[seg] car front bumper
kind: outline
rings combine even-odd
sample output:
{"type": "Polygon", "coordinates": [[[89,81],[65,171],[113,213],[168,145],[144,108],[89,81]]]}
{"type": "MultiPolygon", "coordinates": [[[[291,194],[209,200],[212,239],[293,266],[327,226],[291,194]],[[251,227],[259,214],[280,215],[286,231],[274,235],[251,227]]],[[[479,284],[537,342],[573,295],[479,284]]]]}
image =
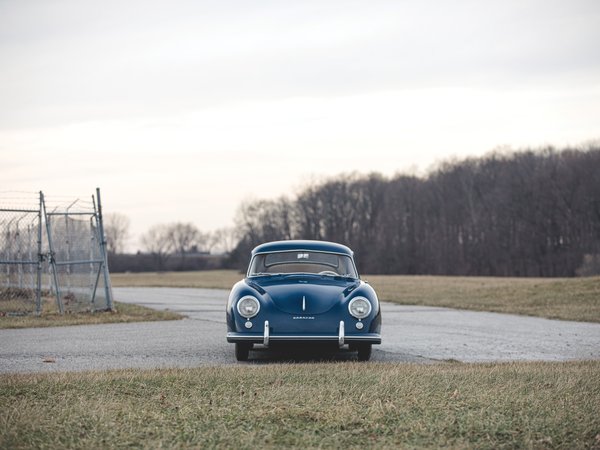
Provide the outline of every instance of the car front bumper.
{"type": "Polygon", "coordinates": [[[262,344],[268,347],[269,343],[273,341],[310,341],[337,342],[340,347],[346,344],[353,343],[360,343],[381,344],[381,335],[377,333],[345,334],[345,326],[343,321],[340,322],[339,330],[338,334],[270,334],[269,321],[265,321],[263,333],[251,333],[227,332],[227,342],[232,343],[241,342],[262,344]]]}

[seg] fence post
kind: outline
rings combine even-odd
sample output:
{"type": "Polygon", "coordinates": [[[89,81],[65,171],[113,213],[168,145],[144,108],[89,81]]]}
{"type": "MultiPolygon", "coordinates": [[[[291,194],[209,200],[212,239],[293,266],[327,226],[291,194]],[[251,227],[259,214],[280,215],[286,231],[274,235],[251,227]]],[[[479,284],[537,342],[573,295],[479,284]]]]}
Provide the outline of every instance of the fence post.
{"type": "Polygon", "coordinates": [[[112,310],[114,309],[112,295],[112,288],[109,274],[105,235],[103,225],[102,207],[101,204],[100,188],[96,188],[96,194],[98,206],[98,226],[100,237],[100,247],[102,255],[103,261],[104,282],[105,290],[105,294],[107,301],[107,305],[108,309],[112,310]]]}
{"type": "Polygon", "coordinates": [[[48,214],[46,208],[45,202],[42,195],[42,201],[44,212],[48,242],[49,250],[49,261],[52,268],[53,275],[58,308],[60,314],[64,314],[64,307],[62,301],[59,284],[57,272],[57,267],[56,262],[54,256],[54,250],[51,232],[51,227],[48,214]]]}
{"type": "Polygon", "coordinates": [[[37,238],[38,250],[37,276],[36,303],[36,314],[41,314],[41,310],[42,270],[42,264],[44,257],[42,253],[42,216],[43,194],[41,190],[39,193],[38,228],[38,234],[37,238]]]}

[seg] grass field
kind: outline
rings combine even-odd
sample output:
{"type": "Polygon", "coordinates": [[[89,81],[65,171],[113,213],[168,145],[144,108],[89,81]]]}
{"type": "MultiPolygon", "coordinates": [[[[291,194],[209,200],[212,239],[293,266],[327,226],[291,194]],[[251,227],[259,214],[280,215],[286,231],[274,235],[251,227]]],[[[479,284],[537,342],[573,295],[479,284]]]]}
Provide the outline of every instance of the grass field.
{"type": "Polygon", "coordinates": [[[493,365],[439,364],[433,365],[340,363],[215,367],[192,369],[0,376],[0,448],[271,448],[275,447],[378,448],[600,448],[600,361],[575,363],[526,363],[493,365]]]}
{"type": "Polygon", "coordinates": [[[16,316],[0,316],[0,329],[6,329],[36,327],[64,326],[88,324],[115,323],[181,319],[184,317],[174,312],[166,311],[159,311],[136,305],[115,302],[115,312],[75,313],[61,315],[58,313],[54,299],[46,298],[44,300],[43,313],[39,316],[32,315],[16,316]]]}
{"type": "Polygon", "coordinates": [[[376,290],[381,299],[398,303],[449,307],[483,311],[489,311],[537,316],[555,319],[600,322],[600,277],[578,278],[511,278],[465,277],[415,276],[368,276],[367,278],[376,290]]]}
{"type": "Polygon", "coordinates": [[[233,270],[212,270],[210,271],[175,272],[147,273],[117,273],[111,274],[111,280],[113,287],[176,287],[230,289],[238,281],[242,279],[245,275],[233,270]]]}
{"type": "MultiPolygon", "coordinates": [[[[563,363],[462,364],[458,363],[421,364],[333,363],[241,365],[188,369],[126,370],[106,372],[0,375],[0,448],[289,448],[478,448],[600,449],[600,360],[563,363]]],[[[564,279],[521,279],[438,277],[366,276],[384,300],[405,303],[489,310],[600,322],[600,278],[564,279]]],[[[242,276],[232,271],[154,274],[113,274],[113,286],[154,286],[228,288],[242,276]]],[[[145,308],[119,304],[119,315],[144,315],[145,308]]],[[[38,320],[54,326],[53,320],[78,320],[74,315],[45,318],[25,317],[18,320],[38,320]]],[[[96,315],[85,315],[85,324],[96,315]]]]}
{"type": "MultiPolygon", "coordinates": [[[[367,275],[362,278],[369,281],[376,290],[381,300],[402,304],[412,304],[520,314],[568,320],[600,322],[600,277],[578,278],[511,278],[420,276],[397,276],[367,275]]],[[[184,272],[125,274],[112,274],[113,286],[154,286],[212,288],[230,289],[232,285],[244,276],[237,271],[205,271],[203,272],[184,272]]]]}
{"type": "MultiPolygon", "coordinates": [[[[402,304],[437,306],[528,315],[565,320],[600,322],[600,277],[576,278],[512,278],[372,275],[367,275],[362,278],[369,281],[376,290],[381,300],[402,304]]],[[[18,328],[32,326],[57,326],[90,323],[101,323],[175,319],[181,317],[173,313],[156,311],[132,305],[117,304],[118,313],[79,314],[59,315],[53,310],[53,302],[49,302],[42,317],[0,317],[0,328],[18,328]]],[[[215,271],[120,274],[111,274],[113,286],[152,287],[183,287],[229,289],[244,276],[236,271],[215,271]]]]}

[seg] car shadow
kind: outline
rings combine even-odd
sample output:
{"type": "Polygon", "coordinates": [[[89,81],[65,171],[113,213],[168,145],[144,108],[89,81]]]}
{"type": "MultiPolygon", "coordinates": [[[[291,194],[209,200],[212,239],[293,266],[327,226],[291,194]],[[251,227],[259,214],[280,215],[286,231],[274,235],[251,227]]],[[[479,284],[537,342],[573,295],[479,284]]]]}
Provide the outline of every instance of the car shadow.
{"type": "Polygon", "coordinates": [[[334,345],[332,346],[320,344],[308,344],[310,343],[292,344],[288,343],[281,346],[272,346],[265,348],[261,345],[255,345],[249,355],[249,362],[257,364],[282,363],[321,363],[348,361],[357,361],[357,351],[351,351],[347,348],[341,349],[334,345]]]}

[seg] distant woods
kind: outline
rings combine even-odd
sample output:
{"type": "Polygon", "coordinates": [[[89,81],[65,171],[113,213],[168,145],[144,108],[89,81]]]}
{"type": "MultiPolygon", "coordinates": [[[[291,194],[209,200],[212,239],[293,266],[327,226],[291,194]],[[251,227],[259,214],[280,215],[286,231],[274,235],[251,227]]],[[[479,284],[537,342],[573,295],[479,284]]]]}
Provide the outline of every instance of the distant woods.
{"type": "Polygon", "coordinates": [[[114,272],[174,271],[220,269],[227,266],[228,255],[237,243],[234,228],[223,228],[210,232],[202,232],[192,223],[175,222],[155,225],[149,228],[141,237],[140,242],[143,250],[131,255],[124,251],[129,233],[129,220],[121,214],[107,214],[105,221],[105,231],[109,260],[110,270],[114,272]],[[217,256],[212,254],[216,250],[217,256]]]}
{"type": "Polygon", "coordinates": [[[134,254],[124,254],[130,220],[119,214],[107,215],[105,224],[110,268],[114,271],[196,270],[226,268],[246,269],[252,247],[267,241],[287,239],[311,239],[335,241],[348,245],[354,250],[361,273],[400,274],[429,274],[551,277],[600,274],[600,147],[596,146],[583,150],[546,150],[499,154],[444,163],[424,177],[399,174],[389,179],[378,174],[345,174],[307,185],[292,198],[283,197],[273,200],[260,199],[241,203],[235,218],[235,227],[202,233],[194,224],[178,222],[153,226],[140,239],[142,250],[134,254]]]}
{"type": "Polygon", "coordinates": [[[283,239],[314,239],[336,241],[347,245],[354,249],[361,273],[517,276],[568,276],[600,273],[600,150],[597,146],[582,150],[561,150],[526,151],[509,154],[491,154],[485,157],[445,163],[425,177],[402,175],[386,178],[378,174],[362,175],[342,175],[305,187],[294,199],[258,200],[241,204],[236,218],[236,232],[240,242],[231,254],[230,263],[240,268],[247,264],[250,250],[261,242],[283,239]]]}

